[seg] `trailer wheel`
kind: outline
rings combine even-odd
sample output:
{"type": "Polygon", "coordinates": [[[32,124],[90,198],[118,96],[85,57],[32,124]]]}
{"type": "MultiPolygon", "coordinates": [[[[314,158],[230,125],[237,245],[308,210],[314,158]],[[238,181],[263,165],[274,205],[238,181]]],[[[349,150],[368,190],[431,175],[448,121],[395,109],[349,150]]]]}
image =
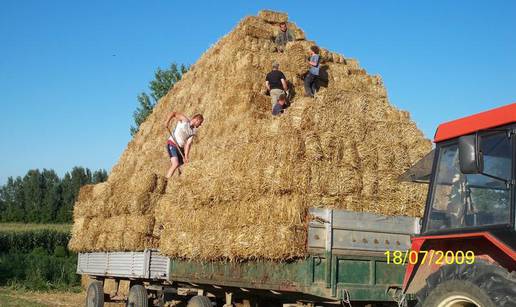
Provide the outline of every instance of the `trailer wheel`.
{"type": "Polygon", "coordinates": [[[193,296],[189,301],[187,305],[187,307],[211,307],[213,306],[211,301],[208,297],[204,296],[193,296]]]}
{"type": "Polygon", "coordinates": [[[149,305],[149,300],[147,291],[143,285],[138,284],[131,286],[129,293],[127,303],[127,307],[148,307],[149,305]]]}
{"type": "Polygon", "coordinates": [[[504,269],[496,265],[477,260],[475,264],[468,264],[458,265],[456,264],[443,266],[437,271],[429,276],[426,281],[426,286],[417,293],[419,302],[418,306],[429,307],[502,307],[516,306],[516,276],[510,274],[504,269]]]}
{"type": "Polygon", "coordinates": [[[103,286],[102,282],[98,281],[92,281],[89,285],[87,289],[85,306],[88,307],[103,307],[104,305],[104,295],[103,286]]]}

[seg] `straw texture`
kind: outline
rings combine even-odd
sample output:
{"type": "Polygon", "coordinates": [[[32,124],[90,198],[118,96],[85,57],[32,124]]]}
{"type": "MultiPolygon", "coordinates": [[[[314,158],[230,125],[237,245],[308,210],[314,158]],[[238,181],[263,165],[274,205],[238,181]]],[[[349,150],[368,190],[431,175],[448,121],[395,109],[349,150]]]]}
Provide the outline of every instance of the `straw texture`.
{"type": "Polygon", "coordinates": [[[174,257],[201,260],[229,259],[237,261],[257,258],[283,260],[305,256],[307,210],[311,207],[327,207],[394,215],[421,216],[426,187],[397,182],[397,177],[431,149],[431,144],[418,129],[407,112],[398,110],[390,104],[381,77],[368,75],[356,61],[325,49],[321,49],[323,86],[314,99],[303,97],[302,75],[307,69],[307,49],[313,44],[295,24],[288,22],[298,40],[287,44],[285,52],[275,54],[273,40],[280,21],[286,21],[287,14],[263,11],[256,17],[246,17],[227,35],[203,54],[191,69],[158,104],[125,150],[106,183],[83,187],[74,210],[75,223],[70,248],[76,251],[111,250],[140,250],[147,247],[159,247],[162,253],[174,257]],[[166,117],[173,109],[187,114],[202,113],[206,119],[192,148],[191,162],[184,167],[182,176],[167,180],[163,177],[169,164],[165,148],[167,133],[164,127],[166,117]],[[264,94],[265,76],[275,60],[294,87],[296,94],[285,114],[277,119],[270,116],[270,98],[264,94]]]}

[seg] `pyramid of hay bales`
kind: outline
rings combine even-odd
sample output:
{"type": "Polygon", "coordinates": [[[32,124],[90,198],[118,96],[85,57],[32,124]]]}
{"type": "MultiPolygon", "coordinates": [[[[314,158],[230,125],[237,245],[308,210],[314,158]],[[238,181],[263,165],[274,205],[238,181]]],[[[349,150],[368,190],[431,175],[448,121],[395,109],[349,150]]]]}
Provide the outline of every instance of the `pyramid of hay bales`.
{"type": "Polygon", "coordinates": [[[159,103],[129,144],[106,182],[82,188],[74,210],[74,227],[70,248],[76,251],[107,251],[140,250],[150,247],[159,247],[162,253],[174,257],[203,260],[228,259],[286,259],[304,256],[308,207],[327,207],[394,215],[419,216],[422,211],[426,187],[398,182],[397,177],[430,150],[431,146],[406,112],[395,109],[389,102],[381,77],[368,75],[356,61],[322,48],[322,68],[329,77],[314,99],[303,97],[303,85],[300,77],[307,69],[307,49],[313,44],[295,24],[289,22],[289,28],[295,31],[296,41],[288,44],[284,53],[273,52],[273,38],[280,22],[288,20],[286,14],[263,11],[256,17],[246,17],[231,32],[210,48],[159,103]],[[167,134],[164,124],[167,115],[174,110],[191,114],[201,112],[206,119],[192,148],[191,162],[184,166],[182,175],[167,181],[163,176],[169,165],[165,145],[167,134]],[[264,94],[264,78],[275,60],[298,92],[283,116],[274,119],[270,114],[270,98],[264,94]]]}

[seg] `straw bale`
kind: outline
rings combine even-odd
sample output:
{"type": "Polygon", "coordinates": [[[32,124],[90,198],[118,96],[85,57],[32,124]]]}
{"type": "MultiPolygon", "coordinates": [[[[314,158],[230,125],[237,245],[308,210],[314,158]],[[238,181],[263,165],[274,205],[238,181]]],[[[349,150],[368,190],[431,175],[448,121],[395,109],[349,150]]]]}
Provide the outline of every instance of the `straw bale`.
{"type": "Polygon", "coordinates": [[[242,25],[244,34],[251,37],[265,39],[271,39],[274,37],[274,33],[273,29],[271,25],[267,24],[261,19],[254,17],[248,17],[246,21],[242,25]]]}
{"type": "Polygon", "coordinates": [[[258,13],[258,17],[259,17],[265,21],[270,23],[274,23],[287,22],[288,20],[288,14],[274,11],[266,10],[262,10],[258,13]]]}
{"type": "MultiPolygon", "coordinates": [[[[108,183],[106,182],[102,182],[104,183],[100,183],[93,186],[93,192],[92,190],[93,196],[92,194],[93,198],[98,199],[103,199],[101,200],[107,199],[110,193],[110,187],[108,183]]],[[[81,199],[78,200],[81,201],[81,199]]]]}
{"type": "MultiPolygon", "coordinates": [[[[199,260],[227,259],[237,261],[259,258],[281,260],[304,257],[308,207],[325,207],[392,215],[421,216],[426,187],[397,182],[397,177],[431,149],[430,143],[417,128],[407,112],[397,110],[388,100],[383,82],[379,76],[369,76],[357,61],[322,48],[329,79],[313,99],[303,97],[303,82],[300,77],[308,68],[308,49],[314,42],[303,40],[288,43],[283,53],[271,52],[272,40],[280,15],[264,12],[258,17],[246,17],[227,35],[205,52],[193,67],[157,105],[128,146],[111,172],[108,182],[94,187],[84,187],[74,209],[74,223],[70,248],[76,251],[109,250],[141,250],[148,247],[159,247],[162,253],[174,257],[199,260]],[[202,113],[206,119],[194,142],[190,162],[182,167],[182,175],[166,180],[163,176],[169,164],[164,144],[168,135],[161,125],[171,110],[183,111],[187,114],[202,113]],[[272,119],[270,115],[270,97],[264,94],[264,78],[276,60],[292,85],[295,95],[282,117],[272,119]]],[[[299,29],[293,24],[288,24],[292,30],[299,29]]]]}
{"type": "MultiPolygon", "coordinates": [[[[304,31],[299,28],[295,27],[292,31],[295,38],[295,40],[299,41],[301,40],[305,40],[306,38],[304,31]]],[[[290,28],[292,28],[291,26],[290,28]]]]}
{"type": "Polygon", "coordinates": [[[347,61],[346,62],[349,67],[355,69],[359,69],[360,67],[358,60],[349,58],[345,60],[347,61]]]}
{"type": "Polygon", "coordinates": [[[92,197],[93,196],[93,192],[95,188],[95,185],[91,184],[89,184],[82,187],[79,192],[77,200],[80,202],[82,201],[86,201],[92,197]]]}

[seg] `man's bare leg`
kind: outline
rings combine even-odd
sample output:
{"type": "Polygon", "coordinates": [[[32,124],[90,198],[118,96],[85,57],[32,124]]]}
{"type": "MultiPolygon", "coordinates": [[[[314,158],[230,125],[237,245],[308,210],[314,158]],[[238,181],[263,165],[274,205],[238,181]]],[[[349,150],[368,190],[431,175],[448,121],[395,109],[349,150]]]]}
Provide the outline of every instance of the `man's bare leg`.
{"type": "Polygon", "coordinates": [[[179,164],[179,162],[177,157],[170,157],[171,165],[166,175],[166,178],[170,178],[174,173],[177,168],[178,170],[179,164]]]}

